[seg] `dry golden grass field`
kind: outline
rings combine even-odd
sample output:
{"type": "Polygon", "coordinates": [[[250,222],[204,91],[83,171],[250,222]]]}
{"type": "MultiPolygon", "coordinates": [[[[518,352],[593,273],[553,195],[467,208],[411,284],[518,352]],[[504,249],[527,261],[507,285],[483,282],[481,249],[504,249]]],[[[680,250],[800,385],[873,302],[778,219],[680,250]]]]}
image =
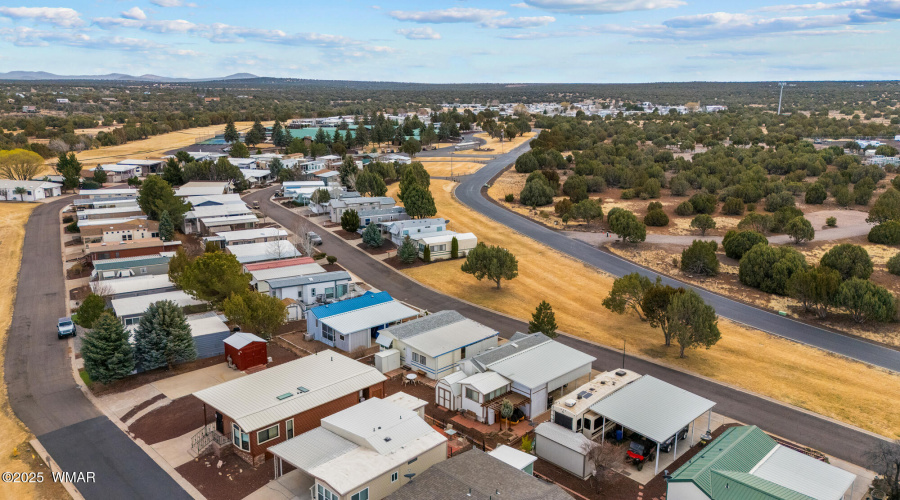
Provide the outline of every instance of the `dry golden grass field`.
{"type": "MultiPolygon", "coordinates": [[[[423,158],[415,161],[421,161],[427,172],[433,177],[450,177],[451,173],[451,162],[441,159],[441,161],[431,161],[431,159],[423,158]]],[[[452,163],[452,175],[469,175],[477,171],[485,165],[483,163],[469,162],[460,159],[460,161],[454,160],[452,163]]]]}
{"type": "MultiPolygon", "coordinates": [[[[0,267],[6,271],[0,275],[0,368],[3,365],[7,335],[11,322],[17,283],[17,276],[21,261],[26,221],[38,204],[5,202],[0,204],[0,267]]],[[[21,472],[29,471],[30,467],[26,462],[12,457],[13,449],[19,446],[30,437],[29,432],[13,413],[8,402],[3,370],[0,369],[0,471],[21,472]]],[[[13,483],[0,486],[0,498],[32,498],[35,494],[34,485],[26,483],[13,483]]]]}
{"type": "MultiPolygon", "coordinates": [[[[501,154],[501,144],[498,138],[491,138],[486,132],[473,135],[488,142],[480,148],[494,149],[491,151],[481,151],[467,150],[465,154],[473,154],[496,155],[501,154]]],[[[512,149],[530,140],[535,136],[535,132],[530,132],[509,140],[504,140],[502,144],[502,152],[508,152],[512,149]]]]}
{"type": "Polygon", "coordinates": [[[662,334],[631,315],[617,315],[602,307],[601,302],[609,292],[613,278],[519,234],[463,206],[452,197],[453,182],[432,180],[432,189],[440,216],[452,219],[455,232],[474,231],[483,242],[511,249],[519,261],[519,276],[497,290],[490,282],[480,282],[460,271],[461,261],[444,261],[403,271],[409,276],[433,288],[526,321],[542,299],[548,300],[554,308],[560,330],[605,345],[618,347],[626,339],[631,352],[825,415],[889,437],[900,437],[900,376],[810,348],[724,320],[719,321],[723,339],[713,349],[688,351],[686,359],[678,359],[676,347],[667,349],[662,344],[662,334]]]}

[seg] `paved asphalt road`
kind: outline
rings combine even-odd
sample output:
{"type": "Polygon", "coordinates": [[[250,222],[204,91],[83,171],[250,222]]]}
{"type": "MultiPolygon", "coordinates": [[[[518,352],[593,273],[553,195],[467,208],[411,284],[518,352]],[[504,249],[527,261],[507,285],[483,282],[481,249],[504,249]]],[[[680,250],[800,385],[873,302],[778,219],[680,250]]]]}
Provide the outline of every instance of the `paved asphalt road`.
{"type": "Polygon", "coordinates": [[[20,269],[15,307],[6,350],[5,373],[10,404],[16,415],[36,436],[63,470],[69,472],[95,472],[96,482],[75,485],[86,498],[135,498],[156,499],[191,498],[186,492],[146,454],[87,399],[73,380],[67,341],[58,339],[55,332],[56,320],[65,315],[66,290],[62,278],[63,269],[60,256],[59,211],[72,200],[62,199],[37,207],[27,222],[22,264],[20,269]]]}
{"type": "MultiPolygon", "coordinates": [[[[592,266],[617,276],[636,272],[655,278],[657,274],[581,241],[568,237],[564,234],[545,227],[495,204],[482,195],[481,190],[495,175],[531,147],[526,143],[511,151],[496,158],[471,175],[463,177],[455,192],[456,197],[463,203],[482,214],[531,238],[592,266]]],[[[766,332],[849,357],[867,363],[900,372],[900,351],[878,345],[820,328],[772,313],[695,287],[691,287],[715,308],[718,315],[766,332]]],[[[662,276],[663,282],[676,287],[690,287],[686,283],[662,276]]]]}
{"type": "MultiPolygon", "coordinates": [[[[863,454],[881,440],[869,434],[855,430],[817,415],[793,408],[690,374],[664,367],[642,359],[626,356],[626,367],[644,374],[648,374],[717,402],[715,411],[742,422],[757,425],[767,431],[797,442],[806,444],[839,458],[855,463],[864,463],[863,454]]],[[[322,250],[337,257],[340,264],[366,282],[381,290],[387,291],[396,298],[433,312],[453,308],[471,319],[496,328],[506,339],[517,331],[527,331],[527,323],[466,303],[423,286],[377,261],[329,231],[318,231],[323,240],[322,250]]],[[[593,367],[598,370],[607,370],[621,366],[623,361],[622,352],[592,344],[571,336],[559,336],[558,341],[596,357],[593,367]]],[[[286,208],[268,201],[278,187],[273,187],[246,195],[245,200],[269,204],[268,216],[287,228],[295,227],[297,215],[286,208]]]]}

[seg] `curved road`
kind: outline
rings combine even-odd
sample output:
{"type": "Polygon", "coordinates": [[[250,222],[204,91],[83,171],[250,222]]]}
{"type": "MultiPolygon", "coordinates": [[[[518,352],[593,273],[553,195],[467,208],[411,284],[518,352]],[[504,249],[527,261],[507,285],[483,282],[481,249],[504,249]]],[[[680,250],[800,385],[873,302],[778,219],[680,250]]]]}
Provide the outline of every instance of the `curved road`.
{"type": "MultiPolygon", "coordinates": [[[[626,260],[541,225],[495,204],[481,193],[481,189],[496,175],[519,156],[530,149],[530,143],[525,143],[511,151],[492,160],[478,171],[463,178],[455,190],[455,195],[461,202],[480,213],[518,232],[596,268],[617,276],[636,272],[654,278],[658,274],[626,260]]],[[[718,315],[763,331],[900,373],[900,351],[830,331],[745,304],[662,275],[663,282],[672,286],[691,287],[709,304],[715,308],[718,315]]]]}
{"type": "Polygon", "coordinates": [[[88,400],[74,381],[68,352],[69,341],[57,339],[56,319],[66,315],[66,291],[63,279],[59,211],[72,200],[64,198],[36,207],[27,223],[14,311],[8,337],[5,362],[5,375],[10,405],[18,418],[34,433],[56,463],[66,472],[95,472],[97,482],[74,484],[85,498],[179,499],[191,497],[134,442],[88,400]]]}
{"type": "MultiPolygon", "coordinates": [[[[865,463],[864,454],[883,439],[874,435],[836,422],[815,414],[792,407],[701,377],[627,355],[624,362],[628,368],[644,374],[649,374],[717,402],[715,408],[718,413],[751,425],[756,425],[767,431],[793,441],[806,444],[838,458],[859,464],[865,463]]],[[[527,323],[468,303],[426,287],[388,266],[375,260],[366,253],[329,231],[318,231],[323,240],[322,251],[337,257],[340,264],[361,279],[398,299],[431,311],[453,309],[474,320],[494,328],[504,337],[509,338],[515,331],[527,331],[527,323]]],[[[621,351],[590,343],[576,337],[561,335],[556,340],[597,358],[592,368],[603,371],[622,366],[623,356],[621,351]]],[[[268,206],[267,215],[286,228],[296,227],[297,214],[269,200],[276,190],[276,186],[245,195],[245,199],[268,206]]]]}

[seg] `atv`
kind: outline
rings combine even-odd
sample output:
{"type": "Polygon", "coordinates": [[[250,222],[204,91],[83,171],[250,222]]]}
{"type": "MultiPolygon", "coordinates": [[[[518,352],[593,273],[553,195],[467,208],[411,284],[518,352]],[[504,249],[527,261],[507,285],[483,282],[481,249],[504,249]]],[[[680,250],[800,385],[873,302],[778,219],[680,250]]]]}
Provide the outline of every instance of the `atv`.
{"type": "Polygon", "coordinates": [[[642,470],[645,462],[654,460],[656,456],[656,451],[655,444],[646,438],[637,437],[630,442],[628,451],[627,452],[626,461],[631,461],[632,464],[635,465],[638,471],[642,470]]]}

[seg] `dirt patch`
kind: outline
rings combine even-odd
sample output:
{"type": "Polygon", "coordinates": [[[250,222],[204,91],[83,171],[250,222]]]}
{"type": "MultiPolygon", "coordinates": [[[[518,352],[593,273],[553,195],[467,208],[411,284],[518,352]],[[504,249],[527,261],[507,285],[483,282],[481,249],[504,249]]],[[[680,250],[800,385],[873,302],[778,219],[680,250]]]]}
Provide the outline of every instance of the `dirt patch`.
{"type": "Polygon", "coordinates": [[[90,276],[93,270],[93,265],[89,262],[78,262],[74,265],[66,270],[66,280],[72,280],[85,278],[90,276]]]}
{"type": "Polygon", "coordinates": [[[135,437],[141,439],[148,444],[154,444],[181,436],[201,427],[205,423],[211,423],[215,421],[215,410],[207,408],[204,422],[203,403],[193,395],[188,395],[174,400],[169,404],[151,411],[131,424],[128,429],[135,437]]]}
{"type": "Polygon", "coordinates": [[[88,285],[84,285],[79,287],[71,289],[69,292],[69,299],[75,301],[80,302],[84,300],[91,292],[91,287],[88,285]]]}
{"type": "Polygon", "coordinates": [[[332,232],[335,234],[346,240],[357,240],[362,238],[361,234],[355,232],[351,233],[342,229],[339,229],[332,232]]]}
{"type": "Polygon", "coordinates": [[[383,245],[380,247],[375,248],[369,247],[366,243],[362,242],[356,245],[358,249],[359,248],[371,255],[380,255],[389,253],[397,251],[397,246],[393,242],[385,241],[383,245]]]}
{"type": "MultiPolygon", "coordinates": [[[[245,497],[264,486],[270,481],[274,479],[274,470],[271,459],[255,468],[232,453],[221,458],[222,464],[221,468],[216,467],[220,459],[213,454],[209,454],[186,463],[175,469],[207,498],[212,498],[230,500],[237,500],[245,497]]],[[[284,473],[294,469],[285,463],[284,473]]]]}
{"type": "Polygon", "coordinates": [[[126,422],[132,417],[144,409],[161,400],[166,399],[166,396],[163,394],[158,394],[152,398],[145,401],[136,406],[120,418],[121,422],[126,422]]]}
{"type": "Polygon", "coordinates": [[[89,387],[92,393],[96,396],[125,392],[159,380],[186,373],[218,364],[226,362],[225,355],[223,355],[206,358],[176,365],[171,371],[163,368],[142,372],[113,382],[109,384],[104,384],[97,382],[92,382],[89,387]]]}

